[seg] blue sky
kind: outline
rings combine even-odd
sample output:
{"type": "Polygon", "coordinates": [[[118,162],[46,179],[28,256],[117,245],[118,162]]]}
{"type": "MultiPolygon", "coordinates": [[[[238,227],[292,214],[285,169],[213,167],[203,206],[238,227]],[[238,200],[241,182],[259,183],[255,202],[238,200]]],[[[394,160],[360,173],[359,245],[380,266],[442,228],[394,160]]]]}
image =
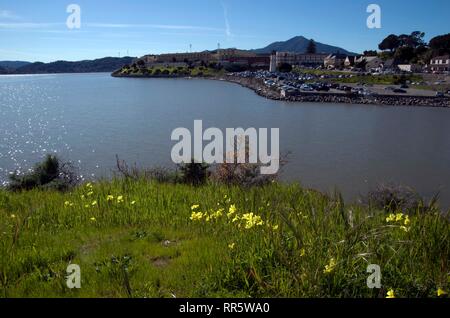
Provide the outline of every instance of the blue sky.
{"type": "Polygon", "coordinates": [[[150,53],[177,52],[187,52],[191,43],[194,51],[216,48],[218,43],[223,47],[236,47],[246,49],[263,47],[274,41],[286,40],[299,34],[323,43],[339,46],[351,51],[360,52],[366,49],[376,49],[378,43],[388,34],[408,33],[418,30],[425,32],[427,41],[435,35],[450,33],[450,0],[421,1],[417,0],[326,0],[316,1],[294,0],[95,0],[0,0],[0,60],[25,60],[32,61],[77,60],[123,55],[139,56],[150,53]],[[71,2],[81,6],[81,29],[71,31],[66,27],[67,7],[71,2]],[[382,29],[368,29],[365,23],[369,14],[365,10],[371,2],[381,6],[382,29]]]}

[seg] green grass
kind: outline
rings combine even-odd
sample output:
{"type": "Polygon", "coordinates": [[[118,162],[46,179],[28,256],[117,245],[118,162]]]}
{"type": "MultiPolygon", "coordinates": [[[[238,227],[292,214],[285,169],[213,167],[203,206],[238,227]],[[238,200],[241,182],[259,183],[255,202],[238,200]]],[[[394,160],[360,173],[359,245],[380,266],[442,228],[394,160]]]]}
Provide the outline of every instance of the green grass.
{"type": "MultiPolygon", "coordinates": [[[[324,79],[320,81],[337,83],[350,84],[360,83],[367,84],[392,85],[399,84],[399,80],[403,77],[400,75],[379,75],[375,76],[369,75],[357,75],[353,73],[354,77],[348,78],[349,77],[341,78],[324,79]]],[[[353,74],[349,72],[326,70],[321,70],[309,69],[297,68],[294,70],[298,73],[305,74],[309,74],[317,76],[327,75],[330,76],[337,76],[341,75],[346,76],[353,74]]],[[[423,77],[419,75],[405,75],[403,80],[408,80],[412,82],[423,82],[423,77]]],[[[317,80],[313,80],[310,82],[314,82],[317,80]]]]}
{"type": "Polygon", "coordinates": [[[166,73],[165,75],[180,76],[184,76],[199,77],[197,76],[211,77],[225,74],[226,72],[222,69],[223,70],[218,70],[214,68],[206,67],[199,66],[191,68],[185,67],[175,67],[170,66],[166,67],[161,67],[147,68],[147,73],[145,73],[140,69],[129,69],[125,68],[120,71],[120,74],[124,75],[143,76],[162,76],[164,71],[166,73]]]}
{"type": "Polygon", "coordinates": [[[388,290],[393,289],[397,297],[435,297],[439,288],[449,292],[450,225],[448,219],[436,210],[423,214],[410,213],[408,223],[404,214],[399,221],[386,222],[386,212],[358,205],[346,205],[338,196],[332,198],[296,185],[272,184],[268,187],[245,189],[210,184],[197,188],[191,186],[150,183],[145,181],[114,180],[79,187],[68,193],[33,191],[12,193],[0,190],[0,297],[173,297],[342,297],[385,297],[388,290]],[[66,288],[66,268],[71,263],[81,265],[82,289],[66,288]],[[379,264],[382,272],[382,289],[369,289],[366,284],[368,264],[379,264]],[[243,215],[253,212],[255,217],[245,219],[243,215]],[[325,271],[333,258],[337,264],[325,271]]]}
{"type": "MultiPolygon", "coordinates": [[[[395,85],[399,84],[402,80],[401,76],[391,75],[380,75],[376,76],[368,75],[366,76],[354,76],[350,78],[337,78],[332,80],[333,82],[338,83],[361,83],[368,84],[389,85],[395,85]]],[[[404,77],[404,81],[416,82],[420,82],[424,79],[418,75],[409,75],[404,77]]]]}

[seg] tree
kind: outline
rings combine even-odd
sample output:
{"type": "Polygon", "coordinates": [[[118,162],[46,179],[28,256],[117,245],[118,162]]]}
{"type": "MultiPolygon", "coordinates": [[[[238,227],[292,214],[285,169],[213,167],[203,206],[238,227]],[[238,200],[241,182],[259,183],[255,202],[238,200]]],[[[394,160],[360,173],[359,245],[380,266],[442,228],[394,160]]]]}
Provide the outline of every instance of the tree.
{"type": "Polygon", "coordinates": [[[401,44],[400,41],[399,37],[393,34],[391,34],[382,41],[378,46],[380,50],[389,50],[392,52],[396,50],[400,45],[401,44]]]}
{"type": "Polygon", "coordinates": [[[315,54],[317,51],[317,49],[315,41],[312,38],[309,42],[306,52],[308,54],[315,54]]]}
{"type": "Polygon", "coordinates": [[[416,57],[415,50],[413,47],[405,46],[401,46],[403,47],[398,48],[395,53],[394,58],[402,62],[403,63],[408,63],[413,59],[416,57]]]}
{"type": "Polygon", "coordinates": [[[420,46],[424,46],[426,44],[423,40],[425,33],[423,32],[418,31],[414,31],[409,35],[405,34],[401,34],[398,38],[400,43],[400,46],[404,46],[409,47],[416,48],[420,46]]]}
{"type": "Polygon", "coordinates": [[[283,73],[287,73],[291,72],[293,68],[291,67],[293,66],[287,63],[283,63],[278,66],[278,71],[283,73]]]}
{"type": "Polygon", "coordinates": [[[433,54],[436,55],[450,54],[450,32],[449,34],[437,36],[430,40],[429,45],[432,50],[433,50],[433,54]]]}

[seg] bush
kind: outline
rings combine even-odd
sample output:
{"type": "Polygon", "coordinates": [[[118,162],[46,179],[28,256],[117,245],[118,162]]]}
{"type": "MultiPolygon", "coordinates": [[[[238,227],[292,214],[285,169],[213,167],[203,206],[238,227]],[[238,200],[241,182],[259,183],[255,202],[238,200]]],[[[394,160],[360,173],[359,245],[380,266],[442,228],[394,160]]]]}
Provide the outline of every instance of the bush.
{"type": "Polygon", "coordinates": [[[388,212],[391,213],[399,211],[408,212],[416,211],[421,212],[426,212],[434,209],[438,198],[437,194],[427,205],[423,198],[412,189],[407,187],[389,184],[378,185],[376,189],[369,192],[367,198],[369,204],[379,209],[383,209],[388,212]]]}
{"type": "Polygon", "coordinates": [[[246,187],[259,186],[263,186],[268,184],[275,180],[277,176],[275,175],[262,175],[260,172],[260,164],[253,164],[245,163],[241,164],[237,163],[223,163],[218,166],[214,173],[214,180],[220,183],[232,186],[233,185],[241,186],[246,187]]]}
{"type": "Polygon", "coordinates": [[[58,157],[50,155],[48,155],[43,162],[36,165],[32,172],[26,174],[20,175],[17,172],[10,176],[10,182],[8,189],[12,191],[16,191],[38,189],[45,189],[63,191],[68,190],[77,184],[78,179],[71,164],[69,163],[62,163],[58,157]]]}
{"type": "Polygon", "coordinates": [[[192,160],[192,162],[187,164],[183,164],[179,166],[181,174],[181,181],[184,183],[193,185],[197,186],[200,185],[205,184],[209,176],[209,165],[202,163],[197,163],[192,160]]]}

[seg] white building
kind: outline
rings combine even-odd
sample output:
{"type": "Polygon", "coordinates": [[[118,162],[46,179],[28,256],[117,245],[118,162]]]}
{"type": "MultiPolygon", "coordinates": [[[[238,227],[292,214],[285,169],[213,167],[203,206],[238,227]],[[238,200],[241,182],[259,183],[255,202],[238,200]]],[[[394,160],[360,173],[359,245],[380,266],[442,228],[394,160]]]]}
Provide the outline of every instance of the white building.
{"type": "Polygon", "coordinates": [[[271,54],[270,59],[270,64],[269,71],[272,72],[276,72],[277,68],[277,59],[276,54],[272,53],[274,54],[271,54]]]}
{"type": "Polygon", "coordinates": [[[445,55],[447,56],[439,56],[431,59],[429,67],[430,70],[434,72],[446,72],[450,71],[450,55],[445,55]]]}

